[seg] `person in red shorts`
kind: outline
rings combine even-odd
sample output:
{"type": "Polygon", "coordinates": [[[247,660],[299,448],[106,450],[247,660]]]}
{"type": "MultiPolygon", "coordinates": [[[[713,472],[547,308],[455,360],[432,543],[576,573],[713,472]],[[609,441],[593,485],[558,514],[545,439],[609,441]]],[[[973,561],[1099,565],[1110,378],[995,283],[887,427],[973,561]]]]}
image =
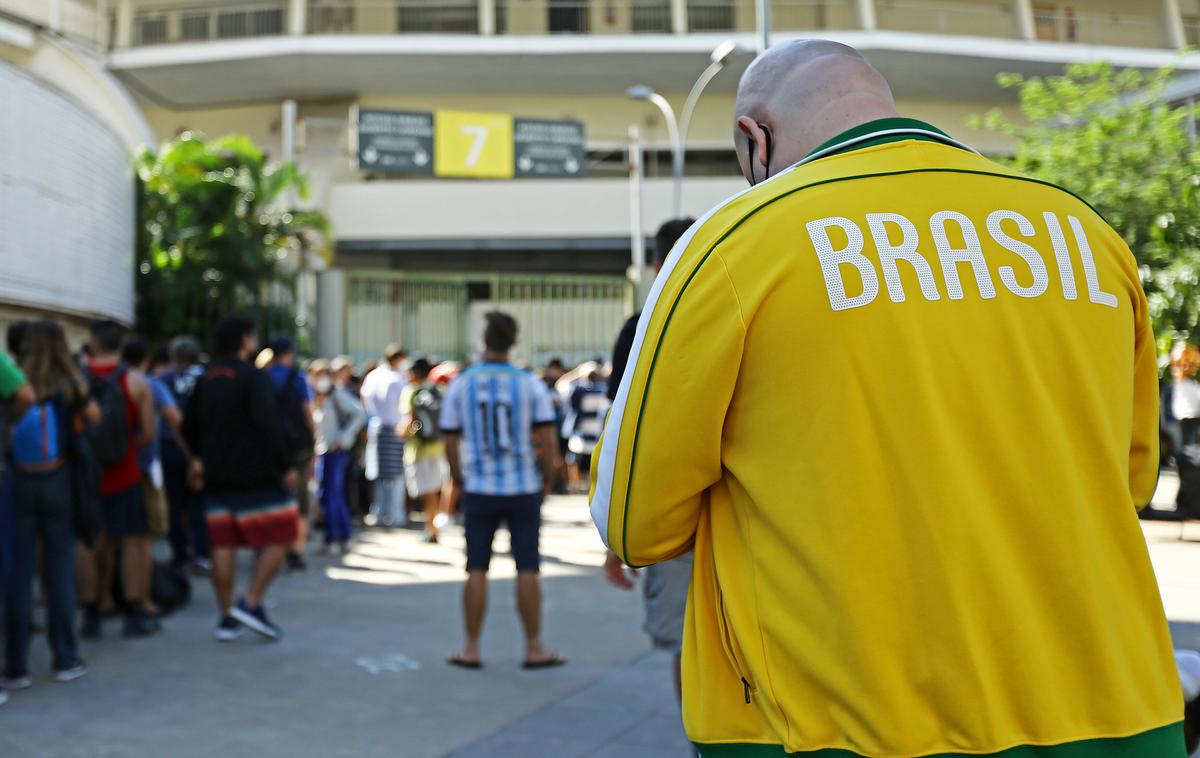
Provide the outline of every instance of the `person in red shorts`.
{"type": "Polygon", "coordinates": [[[215,335],[216,358],[197,383],[185,417],[183,430],[186,442],[195,454],[192,464],[192,484],[202,489],[212,550],[213,567],[211,576],[221,616],[214,637],[219,641],[233,641],[247,629],[272,640],[282,637],[281,629],[268,619],[263,606],[264,595],[283,563],[290,545],[296,540],[298,512],[289,444],[270,377],[247,361],[259,350],[254,321],[233,315],[219,322],[215,335]],[[234,603],[235,558],[237,547],[248,547],[258,552],[248,590],[234,603]]]}

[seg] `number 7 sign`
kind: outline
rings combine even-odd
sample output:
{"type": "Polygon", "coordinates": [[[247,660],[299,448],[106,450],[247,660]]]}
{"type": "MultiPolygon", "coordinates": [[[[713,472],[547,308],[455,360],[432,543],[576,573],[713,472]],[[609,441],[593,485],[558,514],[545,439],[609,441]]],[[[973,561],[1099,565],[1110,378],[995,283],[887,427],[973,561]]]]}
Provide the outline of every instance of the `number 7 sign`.
{"type": "Polygon", "coordinates": [[[514,173],[513,140],[513,119],[511,115],[460,111],[437,111],[434,116],[435,128],[434,150],[435,156],[434,175],[445,177],[487,178],[512,178],[514,173]]]}

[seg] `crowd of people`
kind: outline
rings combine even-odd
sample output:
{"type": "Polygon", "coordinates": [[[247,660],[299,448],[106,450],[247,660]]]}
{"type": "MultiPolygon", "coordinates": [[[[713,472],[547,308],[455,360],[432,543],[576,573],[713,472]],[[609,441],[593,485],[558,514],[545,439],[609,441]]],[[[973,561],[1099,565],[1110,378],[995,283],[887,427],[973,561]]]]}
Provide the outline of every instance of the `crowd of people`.
{"type": "Polygon", "coordinates": [[[248,630],[274,640],[283,634],[264,609],[264,596],[279,571],[304,571],[310,541],[319,553],[342,554],[359,528],[419,528],[431,544],[452,519],[462,523],[468,536],[467,645],[448,662],[471,669],[479,665],[478,644],[492,536],[502,523],[512,532],[528,647],[525,665],[535,668],[566,663],[540,643],[540,588],[537,583],[539,511],[544,492],[582,491],[608,406],[608,367],[600,358],[569,369],[554,358],[539,373],[508,362],[518,325],[505,314],[490,314],[482,362],[465,366],[409,354],[398,345],[387,346],[379,361],[357,366],[348,356],[302,361],[291,338],[275,337],[260,348],[255,322],[233,315],[218,324],[210,350],[188,335],[154,346],[114,321],[95,321],[86,344],[73,352],[63,327],[52,319],[14,323],[7,329],[7,355],[0,351],[0,425],[9,430],[0,457],[0,565],[5,648],[0,697],[34,684],[29,663],[38,597],[46,606],[44,630],[51,649],[54,679],[65,683],[88,673],[78,640],[101,640],[108,618],[121,617],[120,635],[134,640],[160,632],[165,615],[189,598],[192,577],[211,577],[220,613],[214,638],[230,642],[248,630]],[[236,551],[254,550],[253,570],[242,593],[235,593],[236,551]],[[158,540],[169,560],[154,560],[158,540]]]}

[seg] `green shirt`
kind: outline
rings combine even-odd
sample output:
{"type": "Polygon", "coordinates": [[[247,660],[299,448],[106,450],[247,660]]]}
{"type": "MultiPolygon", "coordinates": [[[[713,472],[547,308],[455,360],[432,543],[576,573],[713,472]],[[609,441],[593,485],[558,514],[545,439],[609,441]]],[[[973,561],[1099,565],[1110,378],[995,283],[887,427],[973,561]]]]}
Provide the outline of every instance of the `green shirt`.
{"type": "Polygon", "coordinates": [[[0,398],[8,400],[13,397],[20,387],[27,383],[25,375],[6,353],[0,352],[0,398]]]}

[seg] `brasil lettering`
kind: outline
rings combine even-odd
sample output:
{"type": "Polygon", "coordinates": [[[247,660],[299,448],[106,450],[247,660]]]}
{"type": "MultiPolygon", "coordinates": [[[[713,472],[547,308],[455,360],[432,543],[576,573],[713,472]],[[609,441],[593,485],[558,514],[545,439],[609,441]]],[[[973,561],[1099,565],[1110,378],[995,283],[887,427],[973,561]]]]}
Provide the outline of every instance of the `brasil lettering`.
{"type": "MultiPolygon", "coordinates": [[[[863,229],[849,218],[833,216],[807,222],[806,227],[818,258],[833,310],[838,311],[866,306],[875,300],[880,291],[880,275],[871,259],[862,254],[866,240],[863,229]],[[862,280],[862,293],[849,296],[843,276],[846,265],[856,268],[862,280]],[[836,228],[846,240],[844,245],[836,248],[830,233],[836,228]]],[[[883,284],[892,303],[903,303],[907,298],[897,266],[902,260],[916,271],[921,296],[932,302],[942,297],[930,263],[918,250],[922,240],[914,223],[898,213],[867,213],[867,232],[877,253],[883,284]]],[[[968,264],[982,299],[996,298],[996,286],[984,255],[979,233],[973,221],[962,213],[947,210],[934,213],[929,220],[929,229],[949,300],[964,299],[959,264],[968,264]]],[[[1032,220],[1012,210],[995,210],[986,217],[986,233],[999,246],[1021,258],[1033,281],[1025,286],[1018,281],[1018,273],[1012,264],[995,267],[1002,286],[1022,298],[1038,298],[1050,288],[1050,277],[1045,256],[1022,239],[1038,236],[1032,220]]],[[[1054,213],[1044,212],[1041,219],[1049,238],[1064,300],[1078,300],[1074,268],[1063,225],[1054,213]]],[[[1089,302],[1114,308],[1118,307],[1117,297],[1101,288],[1092,250],[1081,222],[1073,216],[1066,217],[1083,270],[1089,302]]]]}

